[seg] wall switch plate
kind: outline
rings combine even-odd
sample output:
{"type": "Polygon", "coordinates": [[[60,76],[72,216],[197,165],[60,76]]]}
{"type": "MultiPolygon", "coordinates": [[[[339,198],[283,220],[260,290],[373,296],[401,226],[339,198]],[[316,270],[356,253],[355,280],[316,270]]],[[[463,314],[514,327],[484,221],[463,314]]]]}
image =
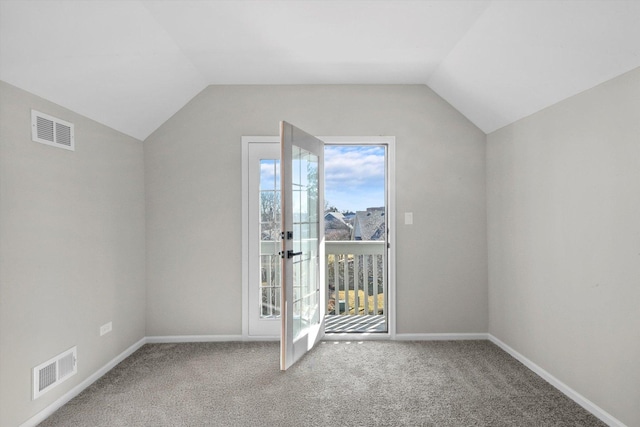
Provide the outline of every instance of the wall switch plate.
{"type": "Polygon", "coordinates": [[[102,336],[112,331],[112,322],[108,322],[100,327],[100,336],[102,336]]]}
{"type": "Polygon", "coordinates": [[[413,213],[411,212],[405,212],[405,225],[412,225],[413,223],[413,213]]]}

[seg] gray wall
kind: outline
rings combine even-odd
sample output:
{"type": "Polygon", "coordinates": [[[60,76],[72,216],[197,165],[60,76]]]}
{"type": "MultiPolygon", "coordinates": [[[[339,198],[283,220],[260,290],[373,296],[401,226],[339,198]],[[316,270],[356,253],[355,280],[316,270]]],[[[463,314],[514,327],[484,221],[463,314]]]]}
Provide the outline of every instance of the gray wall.
{"type": "Polygon", "coordinates": [[[145,333],[145,271],[143,147],[141,142],[0,81],[0,426],[15,426],[33,416],[143,337],[145,333]],[[78,350],[78,374],[35,401],[31,400],[31,369],[75,345],[78,350]],[[75,123],[76,151],[72,152],[31,141],[30,108],[75,123]],[[103,337],[99,337],[99,326],[113,320],[113,331],[103,337]]]}
{"type": "Polygon", "coordinates": [[[640,68],[564,101],[489,135],[487,151],[487,167],[490,328],[492,334],[628,425],[640,425],[640,264],[640,68]]]}
{"type": "Polygon", "coordinates": [[[488,331],[630,426],[639,424],[640,312],[640,70],[636,70],[491,134],[485,149],[485,135],[425,86],[210,86],[153,134],[144,145],[135,140],[0,81],[0,425],[16,425],[27,420],[145,335],[241,334],[241,135],[277,135],[279,120],[287,120],[316,135],[394,135],[397,142],[397,211],[400,221],[405,211],[414,212],[414,226],[397,225],[398,333],[477,332],[488,331]],[[31,367],[77,344],[80,373],[36,402],[31,401],[31,367]],[[76,123],[77,150],[72,153],[30,141],[30,108],[76,123]],[[101,338],[97,328],[112,319],[115,331],[101,338]],[[487,242],[489,265],[489,286],[487,282],[487,242]]]}
{"type": "Polygon", "coordinates": [[[349,86],[209,86],[146,140],[144,145],[147,210],[147,335],[216,334],[241,334],[241,137],[251,135],[278,135],[279,120],[285,120],[315,135],[391,135],[396,137],[397,171],[397,212],[401,220],[405,211],[414,211],[414,226],[397,225],[397,332],[402,333],[445,333],[486,332],[488,327],[488,303],[486,275],[485,135],[424,85],[390,86],[349,86]]]}

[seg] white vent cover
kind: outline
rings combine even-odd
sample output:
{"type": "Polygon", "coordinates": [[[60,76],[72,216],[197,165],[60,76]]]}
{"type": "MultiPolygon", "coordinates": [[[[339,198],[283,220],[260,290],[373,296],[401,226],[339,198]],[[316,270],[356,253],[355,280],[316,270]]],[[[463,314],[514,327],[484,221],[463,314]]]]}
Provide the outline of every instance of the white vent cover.
{"type": "Polygon", "coordinates": [[[77,372],[77,348],[74,347],[66,351],[34,368],[33,369],[33,398],[34,400],[46,392],[50,390],[70,377],[77,372]]]}
{"type": "Polygon", "coordinates": [[[32,136],[32,140],[41,143],[74,151],[74,125],[70,123],[39,112],[31,109],[32,136]]]}

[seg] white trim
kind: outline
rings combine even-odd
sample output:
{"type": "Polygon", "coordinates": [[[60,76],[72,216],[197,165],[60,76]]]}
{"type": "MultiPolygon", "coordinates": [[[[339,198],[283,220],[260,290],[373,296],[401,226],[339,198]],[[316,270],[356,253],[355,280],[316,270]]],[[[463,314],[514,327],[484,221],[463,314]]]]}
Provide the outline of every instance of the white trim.
{"type": "Polygon", "coordinates": [[[143,338],[125,350],[101,368],[52,403],[22,424],[21,427],[29,427],[36,426],[50,416],[56,411],[71,400],[121,362],[136,351],[146,343],[146,338],[143,338]]]}
{"type": "Polygon", "coordinates": [[[396,334],[395,340],[400,341],[446,341],[473,340],[488,340],[488,333],[408,333],[404,334],[396,334]]]}
{"type": "Polygon", "coordinates": [[[249,341],[255,339],[249,333],[249,314],[248,310],[249,304],[249,238],[248,234],[249,228],[249,185],[248,181],[249,175],[249,143],[279,143],[281,139],[277,136],[241,136],[242,157],[241,161],[242,179],[242,216],[241,214],[242,228],[241,234],[242,242],[242,308],[242,339],[249,341]]]}
{"type": "Polygon", "coordinates": [[[330,340],[355,340],[359,338],[374,340],[396,339],[396,257],[396,197],[395,144],[396,140],[395,136],[318,136],[328,145],[386,145],[387,149],[386,156],[386,171],[388,175],[386,181],[386,213],[390,227],[388,238],[389,249],[387,262],[388,266],[388,281],[387,285],[388,295],[388,329],[386,333],[376,333],[367,338],[361,333],[349,334],[343,338],[341,334],[331,334],[330,340]]]}
{"type": "Polygon", "coordinates": [[[391,339],[395,339],[397,330],[396,327],[397,312],[396,299],[396,227],[397,223],[396,216],[396,172],[395,167],[396,163],[395,144],[395,136],[387,143],[387,171],[388,175],[387,208],[390,216],[388,242],[389,246],[388,261],[388,308],[389,312],[388,317],[388,332],[391,339]]]}
{"type": "Polygon", "coordinates": [[[249,342],[278,342],[280,341],[280,337],[279,335],[273,336],[254,336],[248,335],[250,336],[244,336],[242,337],[242,341],[249,342]]]}
{"type": "Polygon", "coordinates": [[[154,344],[159,343],[181,343],[204,342],[236,342],[243,341],[243,335],[174,335],[172,336],[152,336],[146,337],[146,343],[154,344]]]}
{"type": "Polygon", "coordinates": [[[248,230],[249,222],[248,199],[248,181],[249,143],[253,140],[249,137],[242,136],[241,147],[242,154],[241,163],[242,179],[241,183],[242,187],[242,194],[241,233],[241,244],[242,248],[241,261],[241,279],[242,327],[242,336],[248,336],[248,320],[249,314],[246,308],[249,304],[248,299],[249,292],[248,288],[249,282],[248,275],[249,265],[248,267],[249,259],[248,230]]]}
{"type": "Polygon", "coordinates": [[[379,145],[391,143],[395,143],[395,136],[318,136],[319,139],[330,145],[368,145],[374,145],[378,144],[379,145]]]}
{"type": "Polygon", "coordinates": [[[564,383],[547,371],[491,334],[488,334],[488,339],[527,367],[575,402],[608,425],[614,427],[626,427],[626,425],[601,408],[564,383]]]}
{"type": "MultiPolygon", "coordinates": [[[[139,349],[145,344],[150,343],[176,343],[199,342],[234,342],[243,341],[243,335],[184,335],[180,336],[156,336],[144,337],[129,347],[98,370],[52,403],[20,425],[20,427],[34,427],[38,425],[104,375],[129,356],[139,349]]],[[[249,337],[244,341],[279,341],[279,337],[260,337],[260,339],[254,339],[249,337]]]]}
{"type": "MultiPolygon", "coordinates": [[[[350,145],[378,144],[387,146],[387,163],[386,167],[388,175],[387,182],[387,216],[390,220],[390,228],[388,241],[390,248],[388,255],[388,331],[384,333],[376,333],[374,337],[366,339],[396,339],[396,235],[396,176],[395,165],[396,161],[395,136],[318,136],[317,138],[329,145],[350,145]]],[[[249,251],[248,242],[248,226],[249,222],[248,201],[248,179],[249,143],[279,143],[281,139],[277,136],[241,136],[242,152],[242,220],[242,340],[269,340],[269,337],[258,337],[249,335],[248,302],[249,287],[248,268],[249,251]]],[[[486,335],[478,339],[487,339],[486,335]]],[[[331,339],[338,339],[334,335],[331,339]]]]}
{"type": "MultiPolygon", "coordinates": [[[[455,340],[489,340],[533,371],[535,373],[592,414],[611,427],[627,427],[626,425],[583,396],[542,368],[494,336],[487,333],[428,333],[424,334],[396,334],[393,339],[387,334],[326,334],[324,339],[328,341],[360,341],[371,340],[424,341],[455,340]]],[[[145,337],[141,339],[51,404],[23,423],[19,427],[33,427],[39,424],[130,355],[147,343],[220,342],[261,341],[278,341],[280,337],[254,337],[239,335],[183,335],[181,336],[155,336],[145,337]]]]}

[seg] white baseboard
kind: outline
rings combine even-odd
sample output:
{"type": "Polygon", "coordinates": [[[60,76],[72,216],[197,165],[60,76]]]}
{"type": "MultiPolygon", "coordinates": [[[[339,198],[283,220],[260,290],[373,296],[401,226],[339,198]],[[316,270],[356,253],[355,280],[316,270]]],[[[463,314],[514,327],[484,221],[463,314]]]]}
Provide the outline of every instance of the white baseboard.
{"type": "Polygon", "coordinates": [[[248,342],[269,342],[280,341],[280,336],[252,336],[246,335],[242,337],[242,340],[248,342]]]}
{"type": "Polygon", "coordinates": [[[516,359],[522,363],[538,375],[592,414],[611,427],[627,427],[620,421],[558,379],[548,372],[491,334],[488,334],[488,339],[516,359]]]}
{"type": "Polygon", "coordinates": [[[110,361],[97,371],[56,400],[51,404],[19,426],[22,427],[35,427],[72,399],[121,362],[136,351],[146,343],[173,343],[196,342],[208,342],[243,341],[242,335],[183,335],[181,336],[158,336],[144,337],[110,361]]]}
{"type": "Polygon", "coordinates": [[[242,335],[176,335],[174,336],[150,336],[146,337],[146,343],[177,343],[200,342],[232,342],[243,341],[242,335]]]}
{"type": "Polygon", "coordinates": [[[452,340],[488,340],[488,333],[427,333],[423,334],[417,333],[410,333],[408,334],[395,334],[395,340],[402,341],[429,341],[452,340]]]}
{"type": "MultiPolygon", "coordinates": [[[[396,334],[394,339],[400,341],[427,341],[450,340],[489,340],[526,366],[549,383],[609,426],[614,427],[627,427],[623,423],[565,384],[548,372],[491,334],[485,333],[429,333],[427,334],[396,334]]],[[[251,341],[268,341],[279,340],[279,337],[267,337],[253,338],[240,335],[181,335],[179,336],[156,336],[144,337],[117,356],[93,374],[30,419],[23,423],[20,427],[35,427],[122,361],[147,343],[174,343],[197,342],[228,342],[251,341]]],[[[351,336],[351,340],[357,337],[351,336]]],[[[340,339],[338,336],[332,339],[340,339]]]]}
{"type": "Polygon", "coordinates": [[[20,427],[31,427],[36,426],[43,421],[68,402],[79,394],[97,380],[104,375],[118,364],[136,351],[146,343],[146,338],[142,338],[121,353],[83,381],[74,387],[40,412],[23,423],[20,427]]]}
{"type": "Polygon", "coordinates": [[[280,336],[260,336],[238,335],[178,335],[174,336],[152,336],[146,337],[146,343],[176,343],[199,342],[271,342],[280,340],[280,336]]]}

